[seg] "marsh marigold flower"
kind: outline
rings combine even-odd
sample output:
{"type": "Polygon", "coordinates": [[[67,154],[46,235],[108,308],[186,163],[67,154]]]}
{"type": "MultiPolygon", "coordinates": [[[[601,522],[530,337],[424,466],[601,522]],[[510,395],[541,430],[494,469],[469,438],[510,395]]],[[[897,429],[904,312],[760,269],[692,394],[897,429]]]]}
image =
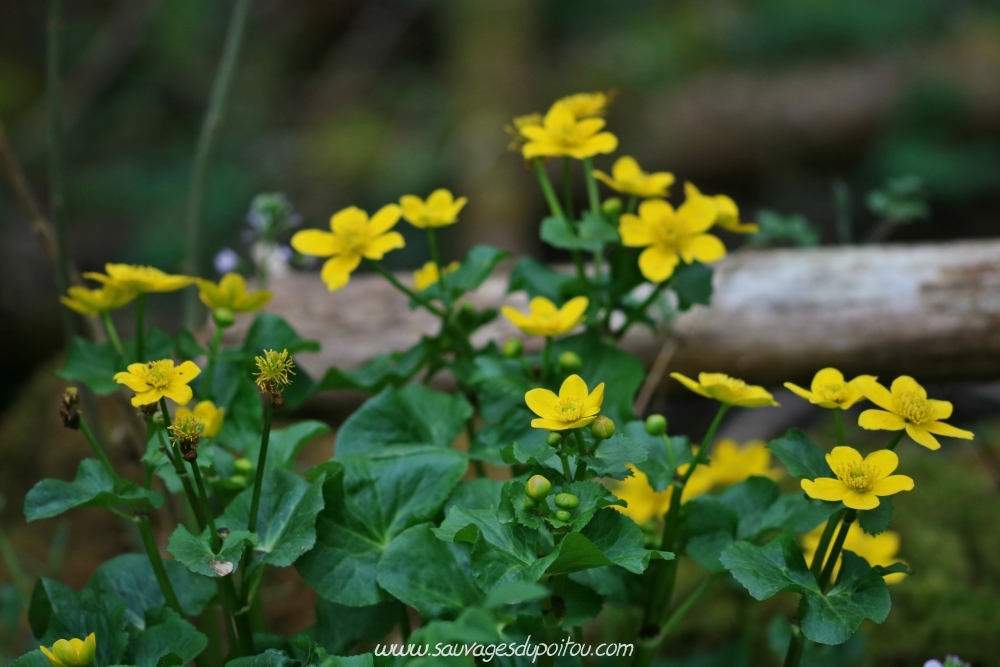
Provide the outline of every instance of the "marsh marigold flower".
{"type": "Polygon", "coordinates": [[[256,290],[248,293],[246,281],[243,276],[237,273],[230,272],[224,275],[218,283],[202,279],[197,280],[200,300],[208,307],[212,309],[227,309],[233,312],[252,312],[260,309],[269,303],[273,294],[267,290],[256,290]]]}
{"type": "MultiPolygon", "coordinates": [[[[900,548],[900,535],[893,531],[886,531],[877,535],[870,535],[864,532],[857,521],[850,525],[843,548],[865,559],[870,565],[887,567],[901,561],[896,557],[900,548]]],[[[803,551],[807,562],[812,562],[818,548],[824,528],[823,524],[802,537],[803,551]]],[[[883,577],[888,585],[900,582],[906,577],[906,573],[893,573],[883,577]]],[[[833,580],[835,580],[842,563],[842,557],[839,557],[833,571],[833,580]]]]}
{"type": "Polygon", "coordinates": [[[661,199],[650,199],[640,204],[637,215],[627,213],[620,216],[620,230],[623,246],[646,248],[639,256],[639,267],[644,277],[658,284],[670,278],[679,262],[691,263],[695,260],[708,263],[722,259],[726,253],[725,246],[718,237],[705,233],[714,223],[717,213],[715,206],[706,198],[687,199],[676,211],[669,203],[661,199]]]}
{"type": "Polygon", "coordinates": [[[162,397],[169,398],[179,405],[185,405],[193,398],[193,393],[188,383],[200,374],[201,370],[193,361],[186,361],[175,367],[173,359],[162,360],[130,364],[125,371],[117,373],[112,377],[115,382],[124,385],[136,393],[131,400],[133,406],[138,407],[155,403],[162,397]]]}
{"type": "Polygon", "coordinates": [[[826,455],[826,459],[837,478],[818,478],[814,480],[801,479],[801,487],[809,497],[826,501],[842,501],[846,507],[857,510],[869,510],[880,506],[879,496],[888,496],[914,488],[914,481],[908,476],[891,474],[898,467],[898,456],[890,450],[881,450],[873,452],[863,459],[858,451],[850,447],[838,446],[826,455]]]}
{"type": "Polygon", "coordinates": [[[734,440],[722,437],[712,448],[710,456],[710,465],[705,468],[715,486],[729,486],[743,481],[752,476],[759,476],[777,479],[781,474],[780,470],[771,467],[771,453],[763,440],[752,440],[741,446],[734,440]]]}
{"type": "Polygon", "coordinates": [[[525,394],[525,403],[539,418],[532,420],[531,426],[535,428],[557,431],[579,428],[588,425],[596,419],[602,405],[604,396],[604,383],[600,383],[589,394],[586,382],[578,375],[573,374],[566,378],[560,388],[558,395],[548,389],[540,388],[532,389],[525,394]]]}
{"type": "Polygon", "coordinates": [[[520,133],[528,140],[522,148],[522,154],[525,159],[531,159],[537,157],[558,157],[563,156],[582,159],[599,154],[612,153],[617,147],[618,141],[614,134],[601,131],[605,124],[605,120],[598,118],[586,118],[579,121],[569,106],[562,102],[556,102],[546,114],[541,126],[527,125],[520,129],[520,133]]]}
{"type": "Polygon", "coordinates": [[[511,124],[505,126],[505,131],[511,136],[512,140],[508,146],[508,150],[520,152],[521,148],[525,142],[526,138],[522,133],[522,129],[529,126],[542,126],[543,122],[543,116],[537,112],[525,115],[514,117],[511,124]]]}
{"type": "Polygon", "coordinates": [[[629,156],[622,156],[613,164],[611,176],[600,170],[593,170],[593,176],[618,192],[644,198],[659,197],[667,197],[668,189],[675,179],[674,174],[667,172],[646,173],[642,170],[636,160],[629,156]]]}
{"type": "Polygon", "coordinates": [[[136,297],[136,292],[132,289],[111,283],[97,289],[90,289],[78,286],[69,287],[67,296],[60,297],[60,301],[66,306],[78,313],[88,316],[97,316],[117,309],[129,303],[136,297]]]}
{"type": "Polygon", "coordinates": [[[435,228],[450,225],[456,222],[459,213],[467,202],[467,197],[461,197],[456,200],[451,192],[446,189],[438,189],[431,193],[425,201],[414,195],[404,195],[400,200],[402,217],[415,227],[423,229],[428,228],[435,228]]]}
{"type": "Polygon", "coordinates": [[[138,293],[161,292],[169,292],[184,288],[195,282],[195,278],[187,276],[167,274],[155,267],[108,263],[105,267],[106,274],[90,272],[83,276],[106,285],[112,284],[118,287],[138,293]]]}
{"type": "Polygon", "coordinates": [[[62,639],[56,641],[51,649],[42,646],[38,647],[53,667],[85,667],[94,663],[96,651],[96,637],[94,633],[90,633],[85,640],[75,638],[70,640],[62,639]]]}
{"type": "Polygon", "coordinates": [[[756,223],[744,223],[740,221],[738,208],[734,200],[725,195],[708,196],[701,193],[692,183],[688,182],[685,186],[685,196],[690,199],[701,197],[708,199],[716,206],[717,214],[715,225],[731,232],[738,233],[755,233],[760,229],[756,223]]]}
{"type": "MultiPolygon", "coordinates": [[[[646,475],[632,464],[627,464],[633,475],[624,480],[613,482],[612,489],[614,495],[628,503],[627,507],[611,506],[629,517],[637,524],[642,525],[653,519],[661,519],[669,509],[672,490],[671,486],[658,493],[652,488],[646,475]]],[[[709,491],[714,483],[710,477],[701,471],[708,470],[701,465],[688,481],[681,496],[682,503],[709,491]]],[[[685,464],[677,468],[678,475],[685,475],[690,464],[685,464]]]]}
{"type": "Polygon", "coordinates": [[[868,430],[878,430],[905,431],[917,443],[931,450],[939,450],[940,444],[934,435],[939,435],[971,440],[975,436],[972,432],[952,426],[941,421],[952,416],[953,406],[947,401],[928,399],[926,390],[910,376],[900,376],[893,381],[890,390],[871,378],[863,381],[859,386],[866,397],[883,410],[872,409],[866,410],[859,416],[859,425],[868,430]]]}
{"type": "Polygon", "coordinates": [[[193,410],[185,407],[179,408],[176,412],[175,419],[180,420],[180,419],[189,417],[198,421],[203,426],[203,435],[206,437],[215,437],[220,431],[224,422],[225,414],[225,408],[216,406],[212,401],[199,401],[195,406],[193,410]]]}
{"type": "Polygon", "coordinates": [[[731,406],[746,407],[779,406],[774,400],[772,395],[762,387],[748,384],[742,380],[737,379],[721,373],[700,373],[697,382],[677,372],[671,373],[671,377],[679,381],[692,391],[700,395],[731,406]]]}
{"type": "Polygon", "coordinates": [[[388,204],[375,213],[370,219],[366,212],[354,206],[343,209],[332,216],[330,224],[333,233],[315,229],[298,231],[291,240],[292,247],[302,254],[320,257],[331,257],[322,268],[321,277],[330,291],[338,290],[347,284],[351,274],[358,266],[363,258],[380,261],[387,252],[406,246],[401,234],[391,230],[398,221],[401,213],[398,205],[388,204]]]}
{"type": "Polygon", "coordinates": [[[618,91],[612,90],[607,93],[600,91],[589,93],[577,93],[561,98],[558,102],[566,105],[577,119],[600,117],[606,115],[608,107],[618,91]]]}
{"type": "Polygon", "coordinates": [[[821,407],[831,409],[838,408],[846,410],[865,397],[860,387],[863,382],[876,379],[872,376],[866,375],[859,376],[848,382],[840,371],[834,368],[824,368],[816,373],[808,390],[786,381],[783,385],[797,395],[821,407]]]}
{"type": "Polygon", "coordinates": [[[510,306],[503,306],[502,312],[506,318],[524,333],[528,335],[541,336],[555,336],[567,333],[583,322],[585,312],[589,303],[587,297],[575,297],[564,304],[561,308],[557,308],[554,303],[544,297],[538,296],[529,301],[529,314],[524,314],[510,306]]]}
{"type": "MultiPolygon", "coordinates": [[[[422,291],[437,283],[440,278],[437,266],[433,260],[425,264],[413,274],[414,280],[414,285],[417,291],[422,291]]],[[[459,261],[453,261],[449,265],[445,266],[443,272],[446,276],[455,271],[460,267],[459,261]]]]}

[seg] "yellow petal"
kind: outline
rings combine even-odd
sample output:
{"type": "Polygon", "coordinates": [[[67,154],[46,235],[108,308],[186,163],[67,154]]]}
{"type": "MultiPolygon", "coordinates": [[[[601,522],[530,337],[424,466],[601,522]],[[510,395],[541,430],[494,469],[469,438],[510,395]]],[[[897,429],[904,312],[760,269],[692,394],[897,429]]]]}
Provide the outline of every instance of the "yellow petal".
{"type": "Polygon", "coordinates": [[[865,463],[873,467],[876,471],[878,479],[887,478],[898,467],[899,461],[898,456],[893,451],[887,450],[878,450],[869,454],[865,459],[865,463]]]}
{"type": "Polygon", "coordinates": [[[950,418],[953,412],[953,406],[951,402],[932,399],[928,399],[927,402],[930,408],[929,420],[938,421],[950,418]]]}
{"type": "Polygon", "coordinates": [[[335,237],[331,233],[319,230],[311,229],[298,231],[291,239],[291,245],[295,250],[304,255],[327,257],[334,254],[336,247],[335,237]]]}
{"type": "Polygon", "coordinates": [[[677,211],[677,215],[683,220],[687,229],[691,233],[705,232],[714,224],[718,213],[714,203],[709,197],[695,197],[684,202],[677,211]]]}
{"type": "Polygon", "coordinates": [[[712,398],[700,384],[680,373],[674,372],[669,375],[680,382],[690,390],[706,398],[712,398]]]}
{"type": "Polygon", "coordinates": [[[161,391],[154,388],[150,388],[145,391],[138,392],[132,397],[131,404],[135,407],[140,407],[144,405],[149,405],[158,402],[160,398],[165,394],[161,391]]]}
{"type": "Polygon", "coordinates": [[[842,385],[846,384],[844,376],[838,369],[828,367],[817,372],[812,380],[811,387],[812,392],[818,394],[822,392],[825,387],[837,384],[842,385]]]}
{"type": "Polygon", "coordinates": [[[905,429],[908,435],[917,443],[933,451],[940,449],[940,444],[937,440],[925,427],[912,424],[906,424],[905,429]]]}
{"type": "Polygon", "coordinates": [[[596,386],[592,392],[590,393],[585,402],[585,409],[588,410],[595,408],[599,409],[602,405],[604,396],[605,383],[602,382],[596,386]]]}
{"type": "Polygon", "coordinates": [[[538,419],[533,419],[530,425],[534,428],[542,429],[552,431],[558,431],[570,429],[572,426],[565,422],[548,419],[540,418],[538,419]]]}
{"type": "Polygon", "coordinates": [[[525,395],[525,401],[528,407],[537,415],[545,419],[557,419],[559,415],[555,409],[556,402],[558,401],[558,396],[551,391],[543,388],[537,388],[528,391],[525,395]]]}
{"type": "Polygon", "coordinates": [[[612,170],[615,180],[623,182],[633,180],[643,175],[642,171],[637,161],[632,156],[621,156],[613,165],[612,170]]]}
{"type": "Polygon", "coordinates": [[[162,390],[162,395],[172,400],[179,405],[186,405],[193,397],[193,391],[187,384],[172,384],[162,390]]]}
{"type": "Polygon", "coordinates": [[[909,392],[914,393],[921,398],[926,399],[927,395],[925,389],[910,376],[900,376],[894,380],[890,389],[894,397],[904,392],[909,392]]]}
{"type": "Polygon", "coordinates": [[[868,375],[857,378],[858,386],[866,398],[874,403],[881,408],[890,412],[895,412],[896,408],[895,402],[889,390],[868,375]]]}
{"type": "Polygon", "coordinates": [[[875,483],[873,487],[872,493],[879,496],[886,496],[905,491],[911,491],[914,487],[914,481],[910,477],[903,475],[893,475],[880,480],[875,483]]]}
{"type": "Polygon", "coordinates": [[[726,249],[724,244],[718,237],[708,234],[700,234],[686,240],[681,244],[680,253],[684,260],[689,264],[696,260],[705,263],[711,263],[722,259],[726,254],[726,249]]]}
{"type": "Polygon", "coordinates": [[[970,431],[958,428],[943,422],[937,421],[920,425],[927,431],[933,434],[970,440],[974,439],[974,433],[970,431]]]}
{"type": "Polygon", "coordinates": [[[862,463],[862,458],[859,452],[853,448],[844,446],[833,447],[830,453],[826,454],[826,460],[831,469],[835,471],[842,467],[852,467],[862,463]]]}
{"type": "Polygon", "coordinates": [[[326,262],[321,271],[321,278],[331,292],[340,289],[348,283],[352,271],[357,268],[361,260],[361,256],[354,255],[350,256],[336,256],[326,262]]]}
{"type": "Polygon", "coordinates": [[[520,329],[527,324],[529,320],[529,317],[522,313],[512,306],[504,305],[501,309],[501,313],[513,324],[520,329]]]}
{"type": "Polygon", "coordinates": [[[383,258],[384,254],[392,250],[405,247],[405,242],[404,238],[399,232],[388,232],[371,240],[368,244],[363,253],[366,258],[375,260],[379,260],[383,258]]]}
{"type": "Polygon", "coordinates": [[[850,488],[838,479],[828,478],[818,478],[814,481],[805,479],[801,480],[801,487],[809,497],[816,499],[828,501],[841,501],[847,494],[851,492],[850,488]]]}
{"type": "Polygon", "coordinates": [[[401,210],[399,206],[395,204],[387,204],[377,211],[371,218],[369,222],[369,233],[374,236],[383,234],[395,226],[401,215],[401,210]]]}
{"type": "Polygon", "coordinates": [[[661,199],[649,199],[641,203],[638,207],[639,217],[647,221],[655,220],[666,217],[673,217],[676,213],[673,207],[667,202],[661,199]]]}
{"type": "Polygon", "coordinates": [[[879,506],[880,502],[877,496],[873,493],[858,493],[853,490],[846,494],[842,501],[846,507],[858,510],[868,510],[873,509],[879,506]]]}
{"type": "Polygon", "coordinates": [[[580,296],[572,299],[565,303],[559,311],[560,316],[563,321],[563,326],[566,332],[573,329],[581,322],[584,314],[589,304],[589,298],[580,296]]]}
{"type": "Polygon", "coordinates": [[[567,377],[563,382],[558,393],[560,398],[576,398],[585,401],[588,397],[588,389],[585,381],[578,374],[574,374],[567,377]]]}
{"type": "Polygon", "coordinates": [[[201,371],[200,367],[192,361],[189,360],[184,362],[179,366],[174,369],[175,377],[178,381],[185,383],[189,382],[199,375],[201,371]]]}
{"type": "Polygon", "coordinates": [[[591,423],[596,420],[596,414],[590,416],[584,417],[572,423],[568,424],[567,428],[572,429],[580,428],[585,426],[591,423]]]}
{"type": "Polygon", "coordinates": [[[679,262],[679,258],[676,252],[665,250],[655,245],[650,245],[639,256],[639,267],[644,277],[654,283],[660,283],[668,279],[674,272],[676,266],[679,262]]]}
{"type": "Polygon", "coordinates": [[[620,216],[619,232],[622,238],[623,245],[630,247],[644,247],[653,243],[655,238],[651,225],[636,215],[626,213],[620,216]]]}
{"type": "Polygon", "coordinates": [[[784,386],[798,396],[811,402],[816,402],[816,398],[813,393],[790,382],[785,382],[784,386]]]}
{"type": "Polygon", "coordinates": [[[123,384],[134,392],[141,392],[149,389],[149,385],[142,379],[128,372],[120,372],[113,375],[113,380],[119,384],[123,384]]]}
{"type": "Polygon", "coordinates": [[[339,236],[358,231],[365,228],[368,224],[368,214],[357,206],[350,206],[337,212],[331,216],[330,226],[332,231],[339,236]]]}
{"type": "Polygon", "coordinates": [[[867,430],[887,430],[896,431],[901,430],[906,427],[906,423],[903,418],[893,413],[881,410],[869,409],[861,413],[858,422],[859,426],[867,430]]]}

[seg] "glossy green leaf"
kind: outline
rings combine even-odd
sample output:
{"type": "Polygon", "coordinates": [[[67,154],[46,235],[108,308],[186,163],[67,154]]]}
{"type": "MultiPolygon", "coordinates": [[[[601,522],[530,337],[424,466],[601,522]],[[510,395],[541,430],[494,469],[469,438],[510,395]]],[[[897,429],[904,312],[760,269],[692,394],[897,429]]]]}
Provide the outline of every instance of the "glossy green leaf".
{"type": "Polygon", "coordinates": [[[403,609],[398,601],[390,600],[366,607],[347,607],[319,597],[316,602],[316,623],[311,633],[315,640],[330,654],[345,654],[360,642],[372,642],[380,639],[390,632],[397,623],[403,609]]]}
{"type": "Polygon", "coordinates": [[[454,272],[446,275],[446,282],[450,292],[455,296],[474,290],[484,283],[499,262],[510,256],[507,252],[488,245],[477,245],[469,250],[459,268],[454,272]]]}
{"type": "Polygon", "coordinates": [[[859,511],[857,517],[858,522],[863,531],[871,535],[877,535],[886,531],[890,524],[893,512],[893,500],[892,496],[884,496],[879,498],[880,503],[879,506],[871,510],[859,511]]]}
{"type": "Polygon", "coordinates": [[[785,465],[792,476],[812,480],[818,477],[835,477],[825,458],[826,452],[821,448],[810,441],[803,431],[793,427],[782,437],[771,441],[767,446],[785,465]]]}
{"type": "Polygon", "coordinates": [[[206,349],[202,346],[188,329],[184,328],[175,336],[173,343],[174,353],[177,358],[181,360],[193,360],[199,357],[205,356],[207,353],[206,349]]]}
{"type": "Polygon", "coordinates": [[[563,301],[572,294],[579,284],[577,277],[571,274],[559,272],[529,257],[522,257],[516,263],[511,273],[507,292],[525,291],[529,297],[542,296],[558,303],[563,301]]]}
{"type": "Polygon", "coordinates": [[[388,354],[380,354],[358,368],[347,370],[330,368],[313,390],[318,391],[329,389],[352,389],[368,391],[380,391],[387,386],[400,386],[407,382],[424,364],[427,358],[427,344],[422,341],[407,350],[388,354]]]}
{"type": "Polygon", "coordinates": [[[36,484],[25,497],[24,509],[27,522],[56,516],[76,507],[111,507],[132,502],[147,501],[155,508],[162,507],[163,497],[159,493],[141,488],[130,482],[125,482],[116,493],[114,486],[114,482],[98,460],[94,459],[84,459],[80,464],[73,482],[50,479],[44,479],[36,484]]]}
{"type": "Polygon", "coordinates": [[[53,667],[47,658],[38,648],[27,653],[12,661],[9,667],[53,667]]]}
{"type": "Polygon", "coordinates": [[[230,575],[236,568],[242,555],[245,544],[256,544],[257,536],[244,530],[234,530],[224,538],[221,550],[217,553],[213,552],[207,533],[202,536],[192,535],[185,526],[179,525],[169,539],[167,549],[174,558],[194,573],[213,578],[230,575]]]}
{"type": "Polygon", "coordinates": [[[646,459],[635,463],[636,467],[647,476],[650,485],[657,493],[666,490],[673,482],[677,469],[693,460],[690,443],[686,436],[677,436],[669,437],[649,435],[645,429],[645,422],[636,420],[626,424],[624,431],[627,437],[645,449],[646,459]]]}
{"type": "MultiPolygon", "coordinates": [[[[296,456],[303,447],[316,438],[329,433],[331,429],[327,424],[314,420],[304,420],[287,427],[278,429],[274,429],[270,432],[266,469],[278,468],[288,470],[294,470],[296,456]]],[[[260,443],[258,439],[253,446],[246,449],[244,453],[245,457],[256,463],[259,457],[260,443]]]]}
{"type": "Polygon", "coordinates": [[[170,608],[161,608],[148,612],[145,622],[145,629],[135,635],[131,640],[128,647],[129,663],[138,667],[157,667],[162,659],[172,654],[180,661],[176,663],[182,665],[190,662],[206,648],[208,641],[206,637],[170,608]]]}
{"type": "Polygon", "coordinates": [[[303,351],[319,352],[320,346],[318,342],[305,340],[282,318],[276,314],[262,312],[256,316],[253,323],[247,333],[242,346],[243,352],[250,356],[262,355],[265,350],[272,350],[281,351],[287,349],[291,355],[303,351]]]}
{"type": "Polygon", "coordinates": [[[274,649],[269,649],[259,655],[234,659],[227,662],[225,667],[302,667],[299,662],[289,657],[282,651],[274,649]]]}
{"type": "Polygon", "coordinates": [[[65,365],[57,372],[58,376],[70,381],[82,382],[98,395],[106,395],[118,390],[122,386],[112,380],[115,373],[126,369],[121,359],[110,342],[99,343],[75,336],[68,347],[65,365]]]}
{"type": "Polygon", "coordinates": [[[124,656],[128,639],[125,620],[125,603],[116,595],[99,595],[94,591],[86,588],[79,593],[62,583],[41,577],[36,582],[32,595],[28,612],[29,625],[35,638],[44,645],[50,646],[58,639],[86,638],[92,631],[97,637],[96,663],[106,665],[118,664],[124,656]]]}
{"type": "Polygon", "coordinates": [[[556,355],[569,351],[577,353],[583,362],[583,367],[579,374],[586,382],[591,391],[601,382],[605,382],[604,401],[600,413],[609,417],[617,424],[624,424],[634,419],[632,404],[645,376],[645,369],[640,360],[633,355],[604,342],[596,332],[588,331],[559,340],[552,346],[556,355]]]}
{"type": "Polygon", "coordinates": [[[678,298],[678,310],[686,311],[696,304],[703,305],[709,305],[713,291],[712,281],[713,277],[713,269],[696,260],[690,264],[682,262],[678,264],[673,275],[670,279],[669,286],[676,294],[678,298]]]}
{"type": "Polygon", "coordinates": [[[627,463],[638,464],[646,460],[647,452],[646,448],[636,443],[623,433],[617,432],[610,439],[600,441],[593,454],[581,457],[588,464],[588,470],[592,471],[599,477],[607,477],[622,480],[631,474],[626,465],[627,463]]]}
{"type": "Polygon", "coordinates": [[[583,250],[592,252],[600,249],[607,243],[617,241],[617,233],[611,225],[605,222],[603,225],[595,219],[585,230],[582,225],[574,230],[573,226],[563,218],[555,217],[548,217],[543,220],[540,229],[540,238],[554,248],[569,250],[583,250]]]}

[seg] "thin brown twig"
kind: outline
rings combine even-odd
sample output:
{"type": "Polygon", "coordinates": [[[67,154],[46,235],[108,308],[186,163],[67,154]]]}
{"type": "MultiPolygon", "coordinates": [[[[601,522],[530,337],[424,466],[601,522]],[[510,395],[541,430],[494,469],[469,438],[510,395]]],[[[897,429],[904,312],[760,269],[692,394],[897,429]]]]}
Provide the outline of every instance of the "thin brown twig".
{"type": "Polygon", "coordinates": [[[634,403],[633,409],[636,414],[641,417],[659,386],[673,357],[679,348],[679,340],[672,335],[668,336],[656,357],[634,403]]]}

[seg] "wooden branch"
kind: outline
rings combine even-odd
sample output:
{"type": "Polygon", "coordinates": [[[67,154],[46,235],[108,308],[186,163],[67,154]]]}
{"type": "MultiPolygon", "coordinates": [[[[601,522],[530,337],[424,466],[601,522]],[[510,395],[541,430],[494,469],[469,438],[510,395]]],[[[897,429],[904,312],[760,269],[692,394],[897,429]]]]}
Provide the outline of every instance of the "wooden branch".
{"type": "MultiPolygon", "coordinates": [[[[673,331],[678,343],[669,368],[689,375],[704,371],[726,372],[751,382],[774,386],[786,380],[807,382],[820,367],[836,366],[849,375],[868,373],[890,380],[903,373],[925,382],[1000,378],[1000,240],[928,244],[747,251],[732,255],[717,266],[712,307],[696,307],[676,320],[673,331]]],[[[376,275],[355,276],[344,290],[328,294],[316,274],[293,273],[273,279],[274,298],[269,309],[286,318],[304,337],[321,341],[321,353],[299,355],[298,362],[316,377],[329,367],[354,368],[377,354],[405,349],[438,329],[435,317],[408,310],[407,300],[376,275]]],[[[525,294],[506,295],[507,276],[497,275],[468,299],[478,307],[498,307],[506,302],[526,309],[525,294]]],[[[665,337],[637,327],[622,343],[650,365],[662,349],[665,337]]],[[[476,344],[519,335],[502,317],[476,334],[476,344]]],[[[540,340],[527,339],[526,347],[537,350],[540,340]]],[[[232,337],[243,336],[238,326],[232,337]]]]}

